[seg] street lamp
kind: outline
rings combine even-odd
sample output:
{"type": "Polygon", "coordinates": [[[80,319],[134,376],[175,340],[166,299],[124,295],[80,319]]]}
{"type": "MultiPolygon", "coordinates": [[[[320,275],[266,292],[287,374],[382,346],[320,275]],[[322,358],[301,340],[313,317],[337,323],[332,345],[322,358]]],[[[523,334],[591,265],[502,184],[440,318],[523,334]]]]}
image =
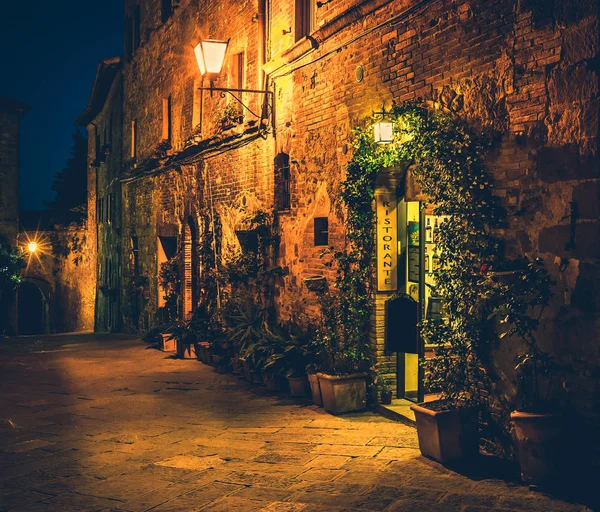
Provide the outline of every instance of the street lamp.
{"type": "Polygon", "coordinates": [[[27,248],[30,254],[31,254],[35,253],[38,249],[38,243],[35,241],[31,241],[27,243],[27,248]]]}
{"type": "Polygon", "coordinates": [[[197,62],[202,76],[207,76],[211,82],[211,87],[213,82],[218,76],[222,69],[229,41],[209,40],[203,40],[201,39],[194,49],[197,62]]]}
{"type": "Polygon", "coordinates": [[[378,144],[388,144],[394,142],[394,125],[393,121],[389,119],[389,115],[392,112],[386,112],[384,104],[381,112],[373,112],[373,115],[381,116],[380,120],[374,123],[373,128],[374,141],[378,144]]]}
{"type": "Polygon", "coordinates": [[[194,47],[194,51],[197,63],[202,77],[208,79],[210,85],[208,88],[200,87],[200,91],[209,90],[211,97],[215,90],[224,98],[227,94],[231,95],[242,107],[260,120],[261,127],[266,126],[270,117],[274,129],[274,119],[272,119],[274,97],[273,93],[265,85],[265,90],[245,89],[238,89],[218,87],[214,87],[214,83],[221,73],[229,44],[229,40],[226,41],[213,39],[202,40],[194,47]],[[264,97],[260,113],[252,111],[235,93],[239,94],[246,93],[262,94],[264,97]]]}

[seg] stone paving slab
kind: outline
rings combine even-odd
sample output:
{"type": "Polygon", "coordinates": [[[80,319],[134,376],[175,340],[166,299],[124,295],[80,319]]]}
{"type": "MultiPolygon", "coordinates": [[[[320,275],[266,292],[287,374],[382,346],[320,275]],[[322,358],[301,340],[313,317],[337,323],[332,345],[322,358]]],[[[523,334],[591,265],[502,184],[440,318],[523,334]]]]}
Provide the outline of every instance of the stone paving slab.
{"type": "Polygon", "coordinates": [[[570,512],[590,510],[576,500],[565,501],[529,490],[515,481],[462,475],[420,456],[415,429],[371,413],[358,413],[333,417],[309,402],[266,391],[233,375],[221,375],[198,361],[173,359],[130,336],[87,335],[0,340],[0,512],[73,512],[78,511],[135,512],[252,511],[275,512],[425,511],[429,512],[554,511],[570,512]]]}

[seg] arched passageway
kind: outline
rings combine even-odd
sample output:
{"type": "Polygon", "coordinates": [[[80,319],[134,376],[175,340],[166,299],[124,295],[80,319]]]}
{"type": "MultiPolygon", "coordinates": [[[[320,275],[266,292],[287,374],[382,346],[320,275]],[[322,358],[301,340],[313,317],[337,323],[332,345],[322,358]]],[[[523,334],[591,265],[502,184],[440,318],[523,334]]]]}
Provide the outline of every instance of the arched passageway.
{"type": "Polygon", "coordinates": [[[18,333],[22,335],[45,334],[49,332],[48,326],[49,322],[48,305],[46,297],[41,289],[33,282],[25,281],[20,284],[18,292],[18,333]]]}

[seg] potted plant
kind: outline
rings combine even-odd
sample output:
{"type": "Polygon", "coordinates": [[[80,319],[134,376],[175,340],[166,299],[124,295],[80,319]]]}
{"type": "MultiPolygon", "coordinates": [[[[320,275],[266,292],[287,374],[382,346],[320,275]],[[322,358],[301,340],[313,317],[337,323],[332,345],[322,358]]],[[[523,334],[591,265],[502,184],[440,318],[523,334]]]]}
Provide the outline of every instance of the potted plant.
{"type": "Polygon", "coordinates": [[[377,375],[377,387],[380,393],[381,404],[388,405],[392,403],[392,389],[388,380],[388,379],[381,375],[377,375]]]}
{"type": "Polygon", "coordinates": [[[178,322],[169,329],[172,335],[175,339],[177,356],[183,359],[197,359],[195,345],[197,340],[193,332],[188,327],[186,323],[178,322]]]}
{"type": "Polygon", "coordinates": [[[319,302],[323,315],[322,320],[314,335],[314,344],[320,347],[322,372],[317,373],[324,409],[333,414],[340,414],[366,409],[366,390],[367,370],[370,362],[367,335],[364,320],[368,308],[364,309],[365,315],[354,316],[353,310],[355,297],[340,293],[334,295],[326,292],[319,295],[319,302]]]}
{"type": "Polygon", "coordinates": [[[510,417],[514,425],[513,432],[523,483],[546,487],[559,483],[561,474],[560,453],[565,422],[562,399],[567,388],[564,379],[563,370],[553,357],[542,349],[536,336],[539,321],[552,296],[550,279],[540,260],[536,260],[519,270],[519,278],[498,284],[505,288],[504,299],[495,309],[494,316],[503,328],[499,338],[520,342],[521,346],[517,358],[516,373],[519,380],[518,395],[521,400],[520,407],[511,413],[510,417]]]}

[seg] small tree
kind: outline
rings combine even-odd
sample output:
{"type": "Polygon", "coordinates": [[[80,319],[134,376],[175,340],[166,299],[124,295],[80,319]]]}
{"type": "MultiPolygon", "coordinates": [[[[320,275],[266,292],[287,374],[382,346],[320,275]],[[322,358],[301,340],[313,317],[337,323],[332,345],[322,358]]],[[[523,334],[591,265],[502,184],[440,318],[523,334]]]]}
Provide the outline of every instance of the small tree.
{"type": "Polygon", "coordinates": [[[71,157],[67,160],[66,167],[55,173],[52,189],[56,194],[54,201],[45,204],[51,210],[56,222],[63,224],[75,222],[79,223],[84,219],[87,211],[87,138],[78,130],[73,133],[73,145],[71,151],[71,157]]]}

